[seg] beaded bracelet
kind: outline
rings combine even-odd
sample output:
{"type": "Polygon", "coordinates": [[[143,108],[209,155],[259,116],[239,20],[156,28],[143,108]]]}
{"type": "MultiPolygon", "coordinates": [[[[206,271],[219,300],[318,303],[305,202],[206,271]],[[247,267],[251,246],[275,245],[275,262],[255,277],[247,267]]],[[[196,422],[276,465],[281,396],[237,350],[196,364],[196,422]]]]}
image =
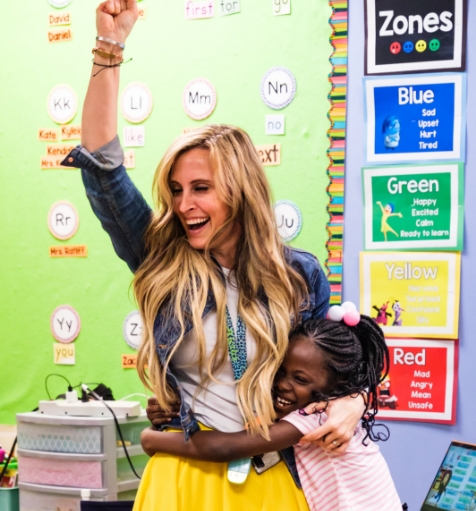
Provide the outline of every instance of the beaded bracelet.
{"type": "Polygon", "coordinates": [[[123,50],[125,50],[125,45],[107,37],[98,36],[97,35],[96,40],[109,43],[115,45],[119,47],[123,50]]]}

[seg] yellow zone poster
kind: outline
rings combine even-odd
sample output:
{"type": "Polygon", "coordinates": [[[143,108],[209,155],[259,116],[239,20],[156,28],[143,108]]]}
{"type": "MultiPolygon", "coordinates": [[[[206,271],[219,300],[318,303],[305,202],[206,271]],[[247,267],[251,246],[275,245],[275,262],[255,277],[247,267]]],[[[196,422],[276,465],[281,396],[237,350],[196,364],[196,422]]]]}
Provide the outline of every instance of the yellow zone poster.
{"type": "Polygon", "coordinates": [[[361,252],[360,257],[360,309],[361,313],[371,316],[382,329],[387,337],[417,337],[443,339],[457,339],[458,333],[461,253],[457,252],[424,253],[420,252],[361,252]]]}

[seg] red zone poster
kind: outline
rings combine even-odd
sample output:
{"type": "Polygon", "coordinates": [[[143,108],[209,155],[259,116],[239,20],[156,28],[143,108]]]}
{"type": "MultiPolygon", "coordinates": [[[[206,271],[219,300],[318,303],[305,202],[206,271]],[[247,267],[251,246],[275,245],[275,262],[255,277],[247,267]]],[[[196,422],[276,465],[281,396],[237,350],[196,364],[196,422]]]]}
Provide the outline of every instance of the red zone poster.
{"type": "Polygon", "coordinates": [[[386,339],[390,354],[390,369],[387,378],[379,385],[378,392],[379,410],[377,419],[402,420],[455,424],[456,416],[457,371],[458,363],[458,341],[452,340],[392,339],[386,339]]]}

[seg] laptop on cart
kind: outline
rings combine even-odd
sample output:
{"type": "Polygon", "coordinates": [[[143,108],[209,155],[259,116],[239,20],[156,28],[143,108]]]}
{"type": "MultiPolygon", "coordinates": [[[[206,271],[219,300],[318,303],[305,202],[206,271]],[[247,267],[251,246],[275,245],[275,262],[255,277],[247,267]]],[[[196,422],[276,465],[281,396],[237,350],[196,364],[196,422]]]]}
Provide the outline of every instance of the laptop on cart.
{"type": "Polygon", "coordinates": [[[476,511],[476,445],[457,441],[452,441],[440,466],[430,488],[422,506],[420,511],[435,511],[439,510],[454,511],[476,511]]]}

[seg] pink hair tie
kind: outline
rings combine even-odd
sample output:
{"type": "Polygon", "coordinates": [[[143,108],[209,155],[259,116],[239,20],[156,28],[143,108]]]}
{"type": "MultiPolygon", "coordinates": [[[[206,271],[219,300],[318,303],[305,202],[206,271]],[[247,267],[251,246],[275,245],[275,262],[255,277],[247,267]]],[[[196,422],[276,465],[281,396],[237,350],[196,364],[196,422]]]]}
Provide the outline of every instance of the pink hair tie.
{"type": "Polygon", "coordinates": [[[341,306],[336,305],[332,306],[329,310],[326,317],[330,320],[339,322],[340,321],[344,321],[345,324],[349,326],[353,326],[357,325],[360,321],[360,315],[354,303],[349,301],[345,301],[341,306]]]}

